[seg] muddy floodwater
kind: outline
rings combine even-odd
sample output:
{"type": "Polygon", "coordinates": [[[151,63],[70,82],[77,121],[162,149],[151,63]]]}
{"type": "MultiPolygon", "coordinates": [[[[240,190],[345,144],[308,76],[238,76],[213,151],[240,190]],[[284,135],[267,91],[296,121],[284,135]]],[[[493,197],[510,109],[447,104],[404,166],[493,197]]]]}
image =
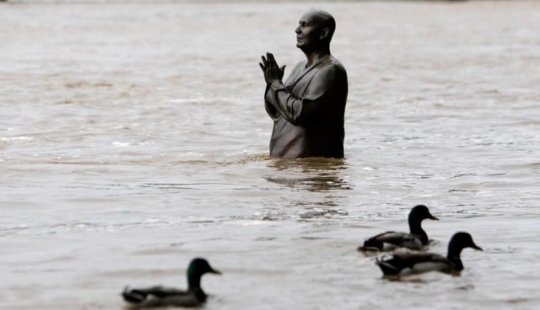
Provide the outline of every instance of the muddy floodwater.
{"type": "Polygon", "coordinates": [[[191,257],[206,257],[223,276],[206,275],[201,284],[211,296],[204,309],[491,309],[538,309],[540,301],[540,1],[425,2],[163,3],[67,3],[9,1],[0,5],[0,309],[84,310],[125,308],[119,293],[125,285],[142,286],[157,284],[186,287],[185,272],[191,257]],[[263,52],[273,52],[279,65],[287,65],[286,76],[303,55],[295,46],[295,28],[301,15],[312,6],[330,11],[338,22],[331,53],[347,67],[349,82],[344,160],[284,160],[268,158],[268,146],[272,125],[263,106],[264,79],[258,63],[263,52]],[[424,203],[440,221],[424,221],[424,227],[434,242],[430,251],[444,254],[451,234],[467,230],[484,252],[467,249],[462,254],[465,269],[459,278],[433,272],[401,281],[383,280],[374,259],[355,251],[366,237],[388,230],[407,231],[406,217],[412,206],[424,203]]]}

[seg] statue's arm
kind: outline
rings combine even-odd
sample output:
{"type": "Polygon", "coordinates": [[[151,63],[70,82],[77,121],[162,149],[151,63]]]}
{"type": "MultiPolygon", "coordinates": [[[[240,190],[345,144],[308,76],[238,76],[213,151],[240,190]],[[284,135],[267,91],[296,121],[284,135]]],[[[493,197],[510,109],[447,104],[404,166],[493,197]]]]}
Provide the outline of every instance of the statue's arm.
{"type": "Polygon", "coordinates": [[[331,92],[334,87],[337,72],[335,66],[329,66],[321,69],[311,81],[304,98],[298,98],[292,95],[285,87],[281,81],[275,81],[269,86],[265,97],[266,102],[270,103],[271,107],[289,122],[295,125],[303,125],[316,120],[325,113],[327,107],[332,98],[331,92]]]}

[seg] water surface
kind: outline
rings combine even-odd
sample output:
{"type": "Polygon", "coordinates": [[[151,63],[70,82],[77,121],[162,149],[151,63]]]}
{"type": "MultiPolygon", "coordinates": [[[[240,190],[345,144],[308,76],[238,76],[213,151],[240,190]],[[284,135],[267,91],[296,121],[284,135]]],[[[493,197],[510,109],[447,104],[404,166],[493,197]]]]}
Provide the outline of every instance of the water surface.
{"type": "Polygon", "coordinates": [[[192,257],[203,256],[224,273],[223,277],[205,276],[203,286],[212,296],[205,309],[533,309],[539,304],[540,268],[539,262],[540,109],[539,2],[464,2],[316,3],[336,16],[338,25],[331,51],[347,68],[350,82],[346,121],[346,160],[284,160],[268,158],[268,144],[272,125],[263,108],[264,81],[258,65],[259,56],[270,50],[289,69],[304,57],[294,46],[296,21],[312,4],[301,3],[113,4],[0,4],[0,182],[1,309],[123,309],[119,294],[124,285],[185,285],[185,268],[192,257]],[[431,274],[403,282],[384,281],[373,259],[355,251],[364,238],[386,230],[407,230],[406,217],[412,205],[425,203],[441,221],[423,225],[435,242],[430,250],[444,254],[449,237],[456,231],[469,231],[485,252],[463,251],[465,269],[461,277],[431,274]]]}

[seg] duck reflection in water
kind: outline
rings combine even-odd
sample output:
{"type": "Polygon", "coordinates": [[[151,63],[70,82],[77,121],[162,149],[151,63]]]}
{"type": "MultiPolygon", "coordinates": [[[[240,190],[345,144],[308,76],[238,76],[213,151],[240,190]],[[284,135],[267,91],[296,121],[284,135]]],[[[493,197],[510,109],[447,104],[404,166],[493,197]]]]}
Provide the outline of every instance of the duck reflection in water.
{"type": "Polygon", "coordinates": [[[320,158],[306,158],[293,160],[287,159],[276,159],[270,159],[268,166],[276,170],[279,176],[270,176],[264,177],[267,181],[292,188],[314,192],[342,190],[349,190],[353,187],[349,184],[346,172],[347,166],[344,159],[320,158]]]}

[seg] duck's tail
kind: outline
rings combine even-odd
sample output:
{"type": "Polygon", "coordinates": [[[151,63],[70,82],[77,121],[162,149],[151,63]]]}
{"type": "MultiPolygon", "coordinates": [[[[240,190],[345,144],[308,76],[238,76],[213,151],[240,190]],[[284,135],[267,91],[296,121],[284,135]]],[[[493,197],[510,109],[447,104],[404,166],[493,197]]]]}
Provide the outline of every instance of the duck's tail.
{"type": "Polygon", "coordinates": [[[372,239],[365,240],[363,246],[358,247],[358,249],[357,250],[361,252],[377,252],[382,250],[383,248],[383,243],[382,243],[378,240],[375,238],[370,238],[372,239]]]}
{"type": "Polygon", "coordinates": [[[122,292],[121,294],[125,301],[130,303],[137,304],[141,303],[142,302],[146,299],[146,295],[142,294],[141,294],[136,290],[130,290],[128,286],[126,286],[122,292]]]}
{"type": "Polygon", "coordinates": [[[376,263],[379,267],[383,273],[384,275],[388,275],[393,276],[398,275],[401,270],[401,268],[397,267],[395,263],[396,262],[396,258],[392,256],[388,256],[384,255],[379,260],[379,257],[376,258],[376,263]]]}

